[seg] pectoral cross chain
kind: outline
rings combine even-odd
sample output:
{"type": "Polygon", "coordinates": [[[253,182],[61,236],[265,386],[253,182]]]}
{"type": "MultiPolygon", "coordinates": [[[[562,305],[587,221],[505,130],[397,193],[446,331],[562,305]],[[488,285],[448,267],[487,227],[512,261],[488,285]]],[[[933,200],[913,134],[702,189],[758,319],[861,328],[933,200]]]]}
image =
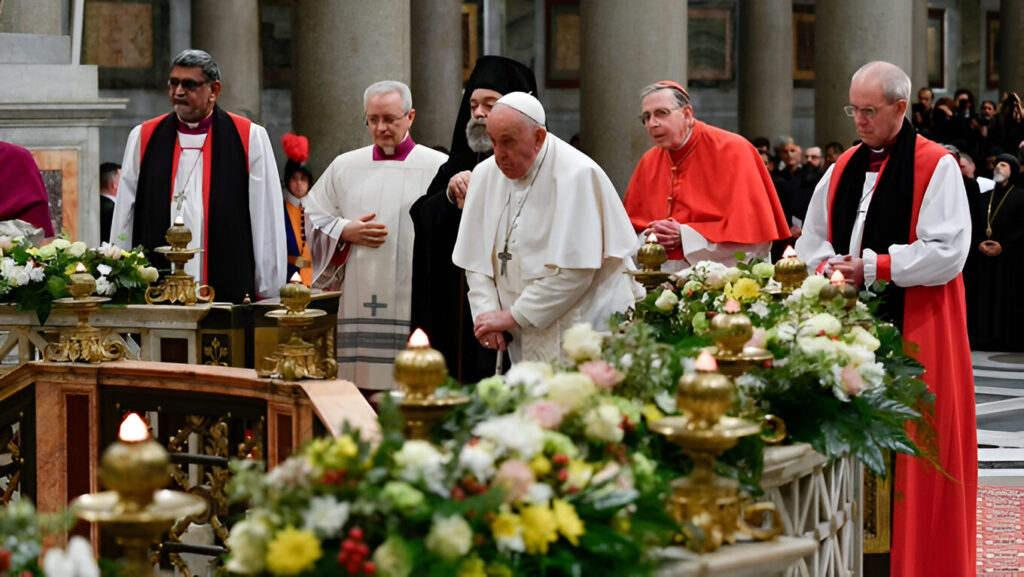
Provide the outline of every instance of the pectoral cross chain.
{"type": "Polygon", "coordinates": [[[501,260],[500,271],[501,276],[507,276],[507,262],[511,260],[512,256],[508,251],[508,247],[507,242],[502,251],[497,254],[498,259],[501,260]]]}

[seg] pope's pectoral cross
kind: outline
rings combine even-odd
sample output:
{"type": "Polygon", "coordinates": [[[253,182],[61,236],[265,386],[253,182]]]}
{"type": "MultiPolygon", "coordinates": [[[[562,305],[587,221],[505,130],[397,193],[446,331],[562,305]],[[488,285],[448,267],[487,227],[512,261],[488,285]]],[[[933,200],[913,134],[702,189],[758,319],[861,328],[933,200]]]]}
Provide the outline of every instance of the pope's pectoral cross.
{"type": "Polygon", "coordinates": [[[377,295],[373,294],[371,298],[371,302],[363,303],[363,306],[371,309],[371,316],[375,317],[377,313],[377,309],[383,308],[387,308],[387,304],[377,302],[377,295]]]}
{"type": "Polygon", "coordinates": [[[500,276],[507,276],[507,262],[512,259],[512,255],[508,251],[507,244],[502,251],[497,254],[498,259],[501,261],[500,270],[500,276]]]}

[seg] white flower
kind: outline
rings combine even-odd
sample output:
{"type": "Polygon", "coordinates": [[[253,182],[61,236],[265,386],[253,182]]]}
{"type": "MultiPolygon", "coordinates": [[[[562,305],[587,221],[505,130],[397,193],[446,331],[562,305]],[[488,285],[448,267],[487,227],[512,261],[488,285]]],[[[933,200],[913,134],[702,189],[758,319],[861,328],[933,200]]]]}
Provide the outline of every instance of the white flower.
{"type": "Polygon", "coordinates": [[[450,456],[443,454],[428,442],[419,440],[410,440],[405,442],[400,450],[394,454],[394,461],[398,469],[397,475],[399,479],[412,483],[422,482],[431,491],[441,496],[447,496],[447,492],[444,486],[444,465],[450,460],[450,456]]]}
{"type": "Polygon", "coordinates": [[[104,296],[110,296],[115,294],[117,289],[116,284],[110,281],[104,276],[100,276],[96,281],[96,294],[104,296]]]}
{"type": "Polygon", "coordinates": [[[818,335],[823,332],[829,336],[838,335],[842,327],[841,322],[833,316],[827,313],[820,313],[802,322],[798,333],[802,336],[811,335],[818,335]]]}
{"type": "Polygon", "coordinates": [[[24,270],[28,275],[31,282],[39,282],[45,279],[45,269],[36,265],[35,262],[30,260],[26,265],[24,270]]]}
{"type": "Polygon", "coordinates": [[[663,290],[655,302],[655,307],[664,311],[672,311],[679,302],[677,295],[671,290],[663,290]]]}
{"type": "Polygon", "coordinates": [[[751,271],[753,275],[763,279],[771,278],[775,272],[775,267],[771,263],[765,262],[760,262],[753,265],[751,271]]]}
{"type": "Polygon", "coordinates": [[[590,439],[607,442],[618,442],[622,440],[624,433],[622,426],[622,414],[617,406],[605,404],[588,411],[583,418],[585,428],[584,432],[590,439]]]}
{"type": "Polygon", "coordinates": [[[297,487],[307,486],[313,473],[313,468],[311,464],[303,458],[297,456],[293,456],[280,463],[268,473],[266,479],[268,486],[278,489],[292,486],[297,487]]]}
{"type": "Polygon", "coordinates": [[[819,298],[819,293],[822,288],[829,283],[829,279],[822,275],[816,274],[807,277],[802,283],[801,288],[804,298],[815,299],[819,298]]]}
{"type": "Polygon", "coordinates": [[[543,449],[544,437],[544,431],[536,421],[522,414],[515,413],[491,418],[476,425],[471,433],[485,441],[489,441],[495,449],[496,456],[512,456],[528,462],[543,449]]]}
{"type": "Polygon", "coordinates": [[[232,527],[229,535],[225,542],[231,553],[224,567],[231,573],[244,574],[254,574],[261,573],[265,568],[265,562],[267,547],[271,534],[270,528],[265,522],[250,517],[238,522],[232,527]]]}
{"type": "Polygon", "coordinates": [[[859,364],[857,369],[865,383],[867,384],[869,389],[882,386],[884,382],[885,370],[883,365],[877,362],[859,364]]]}
{"type": "Polygon", "coordinates": [[[633,362],[633,355],[630,353],[625,353],[620,357],[619,362],[619,366],[621,369],[628,370],[632,366],[633,362]]]}
{"type": "Polygon", "coordinates": [[[50,244],[53,248],[61,250],[66,250],[70,248],[72,244],[71,242],[65,239],[59,238],[55,238],[50,244]]]}
{"type": "Polygon", "coordinates": [[[756,301],[748,307],[748,310],[759,317],[764,318],[768,316],[770,311],[766,303],[762,301],[756,301]]]}
{"type": "Polygon", "coordinates": [[[655,394],[654,398],[654,402],[658,409],[667,414],[675,413],[677,409],[677,398],[675,394],[668,391],[662,390],[655,394]]]}
{"type": "Polygon", "coordinates": [[[310,499],[309,506],[304,515],[304,528],[313,532],[318,538],[333,538],[338,536],[349,517],[350,506],[348,502],[339,502],[332,494],[323,496],[315,496],[310,499]]]}
{"type": "Polygon", "coordinates": [[[88,249],[87,245],[81,241],[77,241],[68,246],[68,253],[72,256],[77,258],[83,256],[88,249]]]}
{"type": "Polygon", "coordinates": [[[109,275],[112,271],[112,267],[108,265],[102,263],[97,265],[97,269],[99,273],[103,276],[109,275]]]}
{"type": "Polygon", "coordinates": [[[580,373],[559,373],[547,381],[548,391],[547,398],[561,406],[567,414],[573,411],[596,391],[596,386],[590,378],[580,373]]]}
{"type": "Polygon", "coordinates": [[[11,237],[7,235],[0,235],[0,250],[8,251],[13,249],[13,243],[11,237]]]}
{"type": "Polygon", "coordinates": [[[121,249],[117,246],[108,242],[103,242],[98,250],[101,255],[112,260],[116,261],[121,259],[122,255],[121,249]]]}
{"type": "Polygon", "coordinates": [[[880,347],[880,341],[872,334],[860,326],[854,326],[848,333],[852,343],[872,352],[876,350],[880,347]]]}
{"type": "Polygon", "coordinates": [[[39,248],[37,254],[39,258],[44,259],[48,259],[52,258],[56,255],[57,249],[55,245],[57,241],[55,240],[54,242],[46,245],[39,248]]]}
{"type": "Polygon", "coordinates": [[[30,282],[31,278],[29,273],[25,267],[16,267],[13,272],[13,284],[16,286],[22,286],[26,285],[30,282]]]}
{"type": "Polygon", "coordinates": [[[46,577],[100,577],[100,571],[93,555],[93,548],[88,540],[80,536],[73,536],[69,542],[66,551],[55,547],[48,550],[43,559],[43,572],[46,577]]]}
{"type": "Polygon", "coordinates": [[[554,491],[552,487],[546,483],[538,482],[530,485],[525,494],[520,500],[526,503],[539,505],[548,503],[554,495],[554,491]]]}
{"type": "Polygon", "coordinates": [[[546,380],[553,375],[553,370],[548,363],[529,361],[513,364],[504,380],[509,387],[523,387],[531,397],[542,396],[547,393],[546,380]]]}
{"type": "Polygon", "coordinates": [[[159,276],[158,270],[155,267],[149,266],[145,267],[138,267],[138,271],[142,279],[147,282],[151,283],[157,281],[159,276]]]}
{"type": "Polygon", "coordinates": [[[453,561],[468,554],[472,546],[473,532],[467,521],[460,515],[455,515],[445,518],[435,516],[430,530],[425,540],[425,545],[427,549],[436,555],[448,561],[453,561]]]}
{"type": "Polygon", "coordinates": [[[563,350],[574,362],[579,363],[600,358],[603,336],[594,330],[589,323],[579,323],[565,331],[563,338],[563,350]]]}
{"type": "Polygon", "coordinates": [[[483,483],[487,483],[495,473],[495,462],[494,445],[488,441],[482,441],[476,443],[464,445],[459,453],[458,460],[460,471],[469,471],[479,481],[483,483]]]}
{"type": "Polygon", "coordinates": [[[742,271],[735,267],[727,267],[723,273],[723,277],[726,282],[733,283],[740,279],[742,275],[742,271]]]}

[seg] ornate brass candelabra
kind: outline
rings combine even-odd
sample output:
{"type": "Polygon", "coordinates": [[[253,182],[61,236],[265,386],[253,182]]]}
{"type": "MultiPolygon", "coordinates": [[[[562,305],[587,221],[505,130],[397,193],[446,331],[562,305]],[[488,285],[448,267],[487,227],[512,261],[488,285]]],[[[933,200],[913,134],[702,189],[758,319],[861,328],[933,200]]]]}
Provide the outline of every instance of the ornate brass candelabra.
{"type": "Polygon", "coordinates": [[[830,282],[819,290],[819,300],[824,304],[830,303],[835,299],[839,297],[845,298],[844,308],[849,311],[855,307],[859,297],[859,292],[855,286],[846,282],[845,278],[841,272],[836,270],[830,278],[830,282]]]}
{"type": "Polygon", "coordinates": [[[278,320],[280,326],[290,330],[290,337],[288,341],[277,345],[272,355],[261,359],[257,368],[257,374],[261,377],[273,377],[278,376],[289,381],[293,381],[304,378],[319,379],[331,379],[337,375],[337,361],[333,358],[322,358],[316,347],[302,338],[301,333],[318,318],[327,314],[324,310],[306,309],[311,299],[310,289],[303,284],[296,273],[288,284],[281,288],[280,295],[281,301],[285,308],[269,312],[267,316],[278,320]]]}
{"type": "Polygon", "coordinates": [[[111,300],[106,297],[91,296],[96,286],[96,281],[82,263],[78,263],[75,272],[69,275],[68,289],[73,297],[56,299],[54,302],[75,312],[78,317],[78,324],[74,327],[62,330],[58,342],[47,344],[43,350],[44,360],[58,362],[79,362],[98,363],[104,361],[114,361],[122,359],[126,353],[126,348],[122,343],[114,341],[105,342],[106,332],[88,325],[88,319],[91,313],[97,310],[102,303],[111,300]]]}
{"type": "Polygon", "coordinates": [[[428,440],[431,429],[455,407],[469,402],[469,397],[462,395],[439,396],[435,390],[446,380],[447,372],[445,360],[440,352],[430,347],[429,340],[422,329],[416,329],[408,341],[407,348],[396,356],[394,367],[394,377],[399,385],[399,390],[389,393],[398,401],[399,407],[405,418],[405,434],[408,439],[428,440]]]}
{"type": "Polygon", "coordinates": [[[799,260],[796,252],[791,245],[784,252],[782,257],[775,264],[775,270],[774,279],[779,282],[782,286],[780,294],[788,294],[800,287],[803,282],[808,276],[806,264],[799,260]]]}
{"type": "Polygon", "coordinates": [[[737,377],[745,373],[755,366],[770,362],[773,357],[771,353],[763,349],[743,346],[751,339],[753,332],[752,323],[747,315],[739,311],[739,304],[733,300],[726,304],[726,311],[718,314],[711,320],[710,331],[716,346],[714,357],[723,374],[733,378],[737,377]]]}
{"type": "Polygon", "coordinates": [[[207,303],[213,301],[215,291],[208,285],[197,285],[195,279],[185,272],[185,264],[203,249],[186,247],[192,238],[192,233],[184,224],[183,220],[179,215],[168,229],[165,238],[170,246],[157,247],[155,251],[164,255],[172,264],[172,273],[162,279],[158,285],[148,287],[145,294],[146,304],[155,304],[163,302],[191,306],[199,302],[207,303]]]}
{"type": "Polygon", "coordinates": [[[637,259],[643,269],[639,270],[630,272],[649,292],[665,281],[672,275],[661,271],[661,267],[667,259],[667,254],[665,248],[657,242],[657,236],[652,232],[638,251],[637,259]]]}
{"type": "Polygon", "coordinates": [[[673,493],[669,500],[669,511],[683,527],[687,547],[696,552],[712,552],[725,543],[735,542],[737,532],[743,532],[759,540],[771,539],[783,531],[781,517],[772,503],[757,503],[746,506],[741,502],[738,481],[714,474],[714,460],[725,451],[735,446],[742,437],[758,434],[762,430],[759,425],[739,418],[723,416],[732,404],[733,384],[729,378],[718,372],[713,358],[705,351],[697,361],[697,373],[680,378],[677,401],[684,415],[679,417],[669,417],[650,423],[651,430],[683,448],[695,463],[691,475],[673,481],[673,493]],[[770,522],[765,525],[765,514],[770,522]]]}
{"type": "Polygon", "coordinates": [[[122,574],[133,576],[152,575],[154,571],[147,552],[172,525],[178,519],[203,513],[208,505],[202,497],[182,492],[163,489],[170,480],[171,468],[167,451],[148,436],[148,428],[138,415],[130,413],[121,425],[119,440],[110,446],[102,456],[99,468],[99,478],[108,491],[83,495],[71,502],[71,509],[77,517],[86,521],[100,523],[105,533],[113,535],[117,544],[122,547],[125,566],[122,574]]]}

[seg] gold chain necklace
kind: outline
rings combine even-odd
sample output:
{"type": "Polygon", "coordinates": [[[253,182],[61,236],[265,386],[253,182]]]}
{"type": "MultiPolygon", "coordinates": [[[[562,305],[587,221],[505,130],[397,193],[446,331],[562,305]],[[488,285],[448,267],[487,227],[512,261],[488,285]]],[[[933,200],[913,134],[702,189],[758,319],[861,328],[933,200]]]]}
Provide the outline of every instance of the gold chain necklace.
{"type": "Polygon", "coordinates": [[[1003,198],[997,206],[994,214],[992,211],[992,205],[996,191],[993,190],[992,194],[990,197],[987,210],[987,218],[986,237],[991,240],[992,230],[992,223],[999,211],[1014,188],[1012,184],[1007,190],[1003,198]]]}

